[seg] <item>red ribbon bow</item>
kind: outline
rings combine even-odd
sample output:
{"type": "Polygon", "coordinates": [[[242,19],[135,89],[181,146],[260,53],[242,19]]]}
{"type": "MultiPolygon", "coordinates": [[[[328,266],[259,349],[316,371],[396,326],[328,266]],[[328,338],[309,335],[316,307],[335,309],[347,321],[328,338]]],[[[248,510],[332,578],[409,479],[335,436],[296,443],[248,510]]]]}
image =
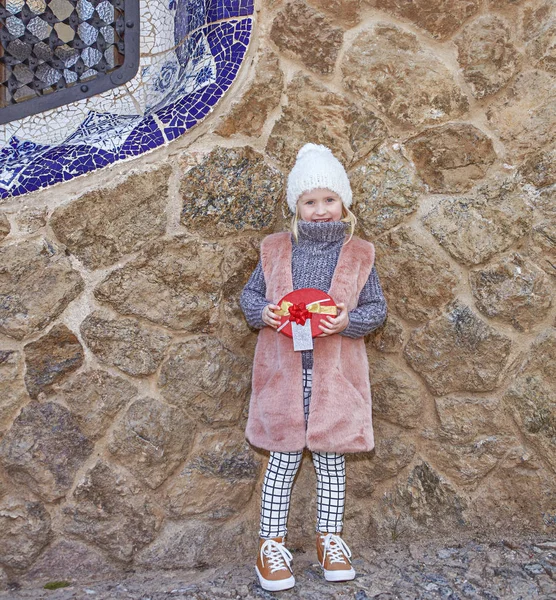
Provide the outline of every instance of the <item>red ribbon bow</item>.
{"type": "Polygon", "coordinates": [[[298,304],[294,304],[288,308],[290,315],[290,321],[294,321],[301,326],[305,325],[306,320],[311,318],[311,313],[307,309],[305,303],[300,303],[298,304]]]}

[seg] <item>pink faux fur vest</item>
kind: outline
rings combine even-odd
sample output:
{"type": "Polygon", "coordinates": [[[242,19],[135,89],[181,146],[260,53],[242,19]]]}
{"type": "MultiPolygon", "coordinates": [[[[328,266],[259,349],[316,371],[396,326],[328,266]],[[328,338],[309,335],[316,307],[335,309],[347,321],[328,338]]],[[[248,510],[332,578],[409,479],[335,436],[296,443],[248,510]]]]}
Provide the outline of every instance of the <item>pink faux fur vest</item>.
{"type": "MultiPolygon", "coordinates": [[[[374,447],[371,408],[371,396],[367,356],[363,339],[353,339],[338,335],[314,339],[314,359],[310,413],[306,428],[303,403],[301,352],[294,352],[292,340],[269,327],[264,327],[259,333],[254,360],[251,397],[246,437],[254,446],[272,451],[296,452],[307,446],[310,450],[341,453],[368,451],[374,447]]],[[[344,302],[348,310],[355,309],[361,291],[370,274],[374,259],[374,245],[355,237],[343,246],[334,273],[329,293],[335,302],[344,302]]],[[[278,233],[266,237],[261,244],[261,259],[269,302],[275,303],[293,289],[291,266],[292,247],[290,233],[278,233]]]]}

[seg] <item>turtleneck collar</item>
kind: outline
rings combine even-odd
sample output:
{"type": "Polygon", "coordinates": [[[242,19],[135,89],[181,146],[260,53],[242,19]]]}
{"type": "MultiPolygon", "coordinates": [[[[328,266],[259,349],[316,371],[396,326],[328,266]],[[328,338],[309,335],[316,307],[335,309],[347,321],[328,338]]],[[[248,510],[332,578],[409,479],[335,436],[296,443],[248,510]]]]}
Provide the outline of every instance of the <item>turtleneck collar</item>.
{"type": "Polygon", "coordinates": [[[301,246],[305,243],[327,243],[343,241],[347,231],[347,223],[340,221],[334,221],[321,223],[301,221],[298,221],[298,242],[301,246]]]}

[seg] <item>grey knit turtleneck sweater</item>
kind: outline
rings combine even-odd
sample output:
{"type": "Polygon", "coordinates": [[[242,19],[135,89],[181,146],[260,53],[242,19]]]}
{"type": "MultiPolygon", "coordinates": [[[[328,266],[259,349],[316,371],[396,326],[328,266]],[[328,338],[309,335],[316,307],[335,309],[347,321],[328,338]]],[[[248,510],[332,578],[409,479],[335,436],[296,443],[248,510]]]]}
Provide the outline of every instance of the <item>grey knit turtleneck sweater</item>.
{"type": "MultiPolygon", "coordinates": [[[[298,226],[298,243],[292,238],[292,277],[294,290],[309,287],[328,292],[346,233],[346,224],[340,221],[324,223],[316,223],[299,221],[298,226]]],[[[386,316],[386,303],[374,265],[369,277],[360,294],[357,308],[349,312],[349,326],[339,334],[352,338],[362,337],[382,324],[386,316]]],[[[266,325],[262,320],[262,311],[269,302],[266,298],[266,286],[260,260],[241,294],[240,304],[250,326],[260,329],[266,325]]],[[[303,352],[303,368],[312,368],[313,362],[312,350],[303,352]]],[[[277,297],[272,303],[280,301],[277,297]]]]}

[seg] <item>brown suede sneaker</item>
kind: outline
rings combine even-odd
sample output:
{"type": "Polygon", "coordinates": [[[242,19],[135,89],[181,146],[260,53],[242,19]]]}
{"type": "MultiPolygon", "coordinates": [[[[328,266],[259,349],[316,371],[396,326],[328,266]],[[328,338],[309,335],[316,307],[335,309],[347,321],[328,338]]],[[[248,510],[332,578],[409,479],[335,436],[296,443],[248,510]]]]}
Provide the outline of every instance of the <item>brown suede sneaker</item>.
{"type": "Polygon", "coordinates": [[[276,591],[285,590],[291,588],[295,585],[295,580],[291,567],[292,555],[284,545],[285,538],[281,537],[266,539],[260,538],[258,558],[255,569],[261,586],[264,590],[271,591],[276,591]]]}
{"type": "Polygon", "coordinates": [[[351,552],[348,546],[339,535],[330,533],[323,533],[317,532],[317,554],[319,562],[322,566],[325,579],[334,582],[351,580],[355,578],[355,571],[351,565],[351,552]]]}

